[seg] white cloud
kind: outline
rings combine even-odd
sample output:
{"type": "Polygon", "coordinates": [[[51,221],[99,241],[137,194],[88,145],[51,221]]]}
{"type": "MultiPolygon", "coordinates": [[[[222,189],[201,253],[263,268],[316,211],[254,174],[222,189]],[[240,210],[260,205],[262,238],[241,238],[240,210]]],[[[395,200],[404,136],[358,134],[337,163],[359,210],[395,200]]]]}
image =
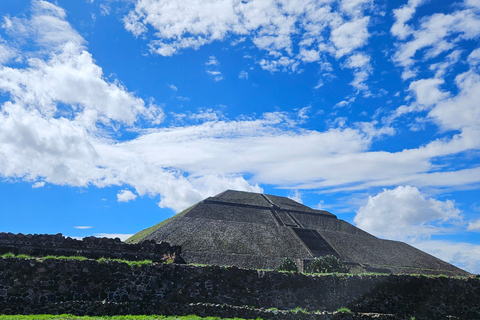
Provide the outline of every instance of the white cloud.
{"type": "Polygon", "coordinates": [[[474,274],[480,274],[480,246],[476,244],[462,242],[458,242],[435,240],[431,240],[427,241],[423,241],[411,243],[414,246],[441,259],[466,270],[467,271],[474,274]]]}
{"type": "Polygon", "coordinates": [[[95,233],[94,235],[95,237],[106,238],[118,238],[122,241],[124,241],[134,235],[132,234],[121,234],[103,233],[95,233]]]}
{"type": "Polygon", "coordinates": [[[10,61],[10,60],[16,56],[16,53],[14,49],[7,45],[7,44],[0,36],[0,66],[10,61]]]}
{"type": "Polygon", "coordinates": [[[75,229],[85,230],[86,229],[90,229],[93,227],[91,226],[74,226],[75,229]]]}
{"type": "Polygon", "coordinates": [[[411,82],[409,89],[411,91],[415,94],[416,100],[420,105],[431,106],[448,97],[448,92],[442,91],[438,88],[445,82],[441,79],[433,79],[423,79],[416,81],[411,82]]]}
{"type": "Polygon", "coordinates": [[[297,190],[294,191],[288,195],[288,199],[289,198],[299,203],[303,203],[302,198],[302,194],[297,190]]]}
{"type": "Polygon", "coordinates": [[[478,65],[480,62],[480,48],[478,48],[474,50],[469,54],[467,61],[472,65],[478,65]]]}
{"type": "Polygon", "coordinates": [[[218,60],[217,60],[215,56],[210,56],[208,61],[204,64],[207,66],[207,71],[206,69],[207,74],[211,75],[214,79],[216,82],[223,80],[224,78],[222,74],[218,69],[220,64],[218,60]]]}
{"type": "Polygon", "coordinates": [[[343,100],[335,104],[334,108],[341,108],[349,106],[356,100],[356,97],[351,97],[347,99],[349,100],[343,100]]]}
{"type": "MultiPolygon", "coordinates": [[[[34,184],[43,182],[58,185],[104,187],[114,185],[136,191],[119,196],[160,196],[159,206],[181,210],[198,201],[227,189],[262,192],[259,184],[273,184],[292,189],[315,188],[331,191],[348,188],[360,188],[406,184],[422,186],[458,186],[480,182],[480,168],[471,167],[445,172],[439,172],[434,159],[479,147],[476,104],[479,80],[474,72],[468,72],[456,78],[461,94],[445,96],[431,107],[429,117],[447,128],[461,127],[462,131],[449,139],[433,141],[424,146],[399,152],[369,151],[374,139],[393,134],[395,129],[374,122],[334,124],[324,132],[303,129],[299,125],[308,119],[308,107],[300,109],[296,113],[276,112],[244,117],[236,120],[228,120],[219,112],[207,107],[194,114],[185,113],[182,117],[189,125],[141,130],[135,124],[144,119],[157,123],[164,116],[158,106],[149,106],[119,83],[107,81],[80,37],[62,18],[63,12],[45,4],[49,8],[36,11],[30,19],[11,18],[9,23],[25,28],[38,14],[44,18],[37,31],[41,38],[41,49],[27,51],[29,59],[23,68],[0,66],[0,88],[10,94],[11,100],[2,104],[0,115],[0,174],[3,178],[23,179],[34,184]],[[119,123],[139,131],[139,137],[128,141],[117,141],[109,134],[119,123]],[[459,103],[468,112],[468,117],[452,114],[459,103]],[[43,52],[47,45],[51,46],[49,55],[43,52]],[[57,26],[48,27],[45,21],[49,21],[57,26]],[[51,30],[58,30],[59,36],[55,37],[51,30]]],[[[283,56],[275,60],[264,61],[265,68],[294,70],[300,61],[283,56]]],[[[351,67],[363,70],[369,63],[369,58],[355,50],[345,60],[351,67]]],[[[304,13],[313,21],[328,21],[322,14],[330,15],[330,9],[320,4],[308,2],[319,7],[304,13]]],[[[21,46],[21,40],[36,43],[35,33],[16,31],[10,26],[9,33],[20,41],[11,45],[21,46]]],[[[254,24],[268,11],[259,11],[260,16],[244,24],[254,24]]],[[[347,6],[350,15],[356,15],[357,6],[347,6]]],[[[284,10],[295,12],[297,6],[286,4],[284,10]]],[[[318,31],[309,24],[310,36],[318,31]]],[[[310,45],[306,41],[303,46],[315,45],[316,37],[310,45]]],[[[343,20],[339,17],[336,25],[341,25],[343,20]]]]}
{"type": "Polygon", "coordinates": [[[241,71],[239,74],[239,79],[244,79],[248,80],[248,72],[244,71],[241,71]]]}
{"type": "Polygon", "coordinates": [[[304,48],[301,48],[298,57],[301,60],[305,62],[312,62],[319,61],[320,59],[320,52],[316,50],[312,49],[308,50],[304,48]]]}
{"type": "Polygon", "coordinates": [[[480,219],[469,223],[467,227],[467,230],[472,231],[480,231],[480,219]]]}
{"type": "MultiPolygon", "coordinates": [[[[434,71],[435,71],[435,78],[440,78],[444,76],[447,72],[448,71],[453,68],[455,64],[459,62],[460,58],[461,58],[462,52],[461,50],[454,50],[454,51],[447,55],[445,59],[442,62],[431,64],[429,68],[434,71]]],[[[469,57],[469,61],[470,61],[470,57],[475,53],[473,51],[472,53],[469,57]]]]}
{"type": "Polygon", "coordinates": [[[298,111],[297,116],[299,120],[299,122],[304,122],[309,119],[309,118],[308,114],[311,112],[312,108],[311,106],[308,106],[304,107],[299,110],[298,111]]]}
{"type": "Polygon", "coordinates": [[[168,85],[170,89],[174,91],[178,91],[178,89],[175,85],[171,84],[169,85],[168,85]]]}
{"type": "Polygon", "coordinates": [[[335,56],[339,58],[350,53],[355,50],[365,45],[369,37],[368,29],[369,17],[364,17],[348,22],[344,23],[332,30],[331,35],[331,40],[336,47],[335,56]]]}
{"type": "Polygon", "coordinates": [[[134,201],[137,197],[138,196],[129,190],[125,189],[126,190],[121,190],[117,195],[117,201],[120,202],[125,202],[134,201]]]}
{"type": "Polygon", "coordinates": [[[42,182],[37,182],[32,185],[32,188],[41,188],[45,186],[45,182],[41,181],[42,182]]]}
{"type": "Polygon", "coordinates": [[[204,64],[208,66],[209,65],[219,65],[219,63],[215,56],[210,56],[208,61],[204,64]]]}
{"type": "Polygon", "coordinates": [[[40,49],[23,55],[33,57],[27,60],[28,67],[23,69],[4,66],[0,68],[0,89],[9,93],[13,98],[15,104],[35,109],[44,117],[49,117],[61,116],[89,122],[93,124],[97,121],[109,125],[111,121],[116,121],[131,125],[141,116],[157,124],[163,120],[163,111],[155,105],[146,106],[144,101],[130,93],[118,82],[109,83],[104,78],[102,69],[96,65],[90,53],[85,50],[83,38],[64,20],[66,12],[52,4],[44,1],[34,1],[33,16],[29,19],[12,18],[12,26],[7,29],[10,35],[16,39],[18,44],[31,39],[40,45],[40,49]],[[70,106],[67,110],[60,109],[59,104],[70,106]],[[43,54],[43,49],[49,51],[48,55],[43,54]]]}
{"type": "Polygon", "coordinates": [[[480,130],[480,106],[478,102],[480,98],[480,75],[471,70],[470,71],[460,74],[454,79],[459,90],[459,93],[448,99],[445,99],[437,103],[437,105],[429,112],[429,116],[444,129],[449,130],[462,130],[466,136],[472,129],[476,131],[480,130]]]}
{"type": "Polygon", "coordinates": [[[447,228],[461,220],[460,210],[456,208],[454,202],[450,200],[442,201],[431,198],[426,198],[416,187],[404,186],[400,186],[392,190],[385,190],[373,197],[370,196],[366,205],[359,208],[354,219],[355,224],[362,229],[377,236],[385,238],[405,241],[411,239],[427,238],[432,235],[447,232],[447,228]]]}
{"type": "Polygon", "coordinates": [[[467,4],[455,7],[459,9],[449,14],[439,13],[424,17],[419,22],[417,27],[410,26],[405,24],[412,18],[417,6],[422,4],[425,1],[411,0],[408,4],[394,11],[397,20],[391,30],[392,34],[398,37],[402,42],[399,43],[397,52],[394,55],[393,60],[405,69],[403,77],[405,79],[416,76],[418,72],[414,67],[418,62],[422,62],[437,57],[443,53],[454,50],[459,46],[462,41],[469,41],[478,39],[480,36],[480,29],[479,25],[480,17],[480,11],[473,9],[467,4]]]}
{"type": "Polygon", "coordinates": [[[264,57],[258,60],[262,68],[269,71],[295,71],[299,63],[326,62],[321,53],[330,53],[337,59],[346,56],[363,47],[369,38],[368,25],[371,18],[366,14],[373,9],[373,2],[369,0],[349,0],[320,2],[313,0],[297,0],[288,2],[277,0],[230,1],[224,0],[187,2],[148,0],[136,0],[134,9],[124,17],[125,28],[137,36],[144,34],[150,38],[149,30],[153,29],[155,37],[148,42],[152,52],[169,57],[186,48],[197,48],[215,41],[225,41],[230,37],[235,38],[229,43],[234,46],[249,39],[254,45],[265,53],[264,57]]]}
{"type": "Polygon", "coordinates": [[[408,4],[404,5],[398,9],[393,10],[395,18],[395,22],[391,29],[391,33],[399,38],[403,40],[409,36],[414,32],[411,27],[406,24],[413,16],[416,10],[416,8],[426,2],[425,0],[409,0],[408,4]]]}
{"type": "Polygon", "coordinates": [[[65,19],[66,13],[62,8],[58,7],[53,4],[46,1],[37,0],[32,2],[32,8],[33,14],[31,19],[27,21],[22,18],[15,18],[4,17],[5,21],[2,26],[8,34],[25,38],[30,38],[36,43],[49,51],[53,49],[61,50],[66,42],[72,43],[78,46],[83,45],[85,41],[70,25],[65,19]]]}
{"type": "Polygon", "coordinates": [[[214,80],[216,81],[220,81],[224,79],[224,78],[221,72],[216,70],[207,70],[207,73],[212,76],[213,76],[214,80]]]}

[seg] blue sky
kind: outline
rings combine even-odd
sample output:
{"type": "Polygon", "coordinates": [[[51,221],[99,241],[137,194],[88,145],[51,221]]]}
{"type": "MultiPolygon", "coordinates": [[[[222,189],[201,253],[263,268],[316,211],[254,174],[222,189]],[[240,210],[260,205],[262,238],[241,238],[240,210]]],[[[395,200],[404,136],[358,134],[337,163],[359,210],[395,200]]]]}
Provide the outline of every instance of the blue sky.
{"type": "Polygon", "coordinates": [[[312,207],[325,209],[379,237],[407,242],[471,272],[480,273],[480,103],[480,0],[451,1],[279,0],[212,0],[179,1],[167,0],[10,1],[3,1],[0,7],[0,231],[30,233],[62,233],[68,236],[117,236],[123,238],[169,217],[196,202],[229,188],[287,196],[312,207]]]}

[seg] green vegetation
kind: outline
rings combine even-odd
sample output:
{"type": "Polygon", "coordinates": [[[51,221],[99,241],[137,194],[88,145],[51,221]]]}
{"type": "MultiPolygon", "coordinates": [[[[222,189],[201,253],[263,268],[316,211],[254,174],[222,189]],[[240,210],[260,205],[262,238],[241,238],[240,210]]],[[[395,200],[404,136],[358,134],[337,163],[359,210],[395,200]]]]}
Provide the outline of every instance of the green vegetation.
{"type": "Polygon", "coordinates": [[[294,313],[300,313],[307,314],[309,313],[306,309],[298,307],[296,308],[292,310],[290,310],[294,313]]]}
{"type": "Polygon", "coordinates": [[[166,316],[156,315],[148,316],[144,315],[110,316],[93,317],[87,316],[78,316],[63,314],[65,315],[0,315],[0,320],[244,320],[246,319],[234,318],[230,318],[208,317],[203,318],[198,316],[193,315],[185,316],[166,316]]]}
{"type": "Polygon", "coordinates": [[[83,261],[87,260],[96,261],[99,263],[109,263],[113,262],[124,263],[131,267],[135,266],[140,267],[144,265],[149,265],[153,263],[151,260],[133,261],[124,260],[120,259],[101,258],[97,260],[91,259],[81,256],[56,256],[52,255],[41,257],[35,257],[22,254],[20,255],[16,255],[12,253],[2,254],[1,258],[8,258],[29,259],[33,259],[43,261],[50,259],[59,260],[74,260],[83,261]]]}
{"type": "Polygon", "coordinates": [[[131,261],[119,259],[101,258],[97,261],[100,263],[105,263],[116,262],[128,264],[131,267],[135,266],[140,267],[144,265],[148,265],[152,264],[152,261],[150,260],[135,261],[131,261]]]}
{"type": "Polygon", "coordinates": [[[297,272],[298,272],[298,268],[295,262],[289,257],[285,257],[282,262],[277,269],[278,271],[297,272]]]}
{"type": "Polygon", "coordinates": [[[348,314],[352,313],[350,309],[343,307],[341,309],[340,307],[337,311],[337,312],[344,313],[350,313],[348,314]]]}
{"type": "Polygon", "coordinates": [[[50,259],[61,260],[78,260],[82,261],[84,260],[88,260],[88,258],[81,256],[56,256],[52,255],[41,257],[35,257],[24,254],[15,255],[16,254],[10,253],[12,252],[1,255],[1,258],[7,259],[7,258],[28,259],[46,260],[50,259]]]}
{"type": "Polygon", "coordinates": [[[190,210],[196,206],[196,204],[169,218],[153,226],[140,231],[135,234],[129,238],[125,240],[125,243],[132,243],[130,244],[138,243],[143,240],[146,236],[157,230],[164,225],[172,221],[177,218],[182,216],[189,212],[190,210]]]}
{"type": "MultiPolygon", "coordinates": [[[[46,260],[50,259],[59,260],[76,260],[80,261],[89,260],[88,258],[81,256],[58,256],[50,255],[48,256],[40,257],[41,260],[46,260]]],[[[30,259],[34,259],[34,257],[29,257],[30,259]]]]}
{"type": "Polygon", "coordinates": [[[348,273],[349,269],[340,259],[332,255],[327,255],[315,259],[315,260],[308,265],[307,270],[308,273],[348,273]]]}

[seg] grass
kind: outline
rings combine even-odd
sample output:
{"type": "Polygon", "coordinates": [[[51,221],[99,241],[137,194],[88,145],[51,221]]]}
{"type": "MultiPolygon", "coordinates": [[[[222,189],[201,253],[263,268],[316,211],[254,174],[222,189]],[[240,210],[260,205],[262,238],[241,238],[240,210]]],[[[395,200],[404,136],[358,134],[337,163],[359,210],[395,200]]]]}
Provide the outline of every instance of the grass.
{"type": "Polygon", "coordinates": [[[196,204],[169,218],[153,226],[140,231],[136,233],[132,236],[124,241],[126,242],[124,243],[130,243],[132,244],[137,243],[143,240],[146,236],[159,229],[159,228],[175,219],[184,215],[189,211],[196,206],[196,204]]]}
{"type": "Polygon", "coordinates": [[[309,313],[306,309],[298,307],[296,308],[292,310],[290,310],[294,313],[300,313],[307,314],[309,313]]]}
{"type": "MultiPolygon", "coordinates": [[[[87,316],[77,316],[65,314],[63,315],[0,315],[0,320],[246,320],[239,318],[230,318],[208,317],[203,318],[198,316],[193,315],[185,316],[164,316],[158,315],[148,316],[144,315],[110,316],[93,317],[87,316]]],[[[257,320],[262,320],[258,318],[257,320]]]]}
{"type": "Polygon", "coordinates": [[[350,313],[348,314],[352,313],[350,309],[343,307],[341,309],[340,307],[337,311],[337,312],[344,313],[350,313]]]}
{"type": "Polygon", "coordinates": [[[29,259],[33,259],[43,261],[51,259],[58,260],[74,260],[83,261],[88,260],[95,261],[99,263],[109,263],[113,262],[124,263],[132,267],[136,266],[140,267],[144,265],[149,265],[153,263],[152,260],[131,261],[120,259],[101,258],[97,260],[93,259],[89,259],[85,257],[81,256],[56,256],[52,255],[41,257],[35,257],[23,254],[17,255],[11,253],[7,253],[0,256],[2,258],[6,259],[6,258],[29,259]]]}

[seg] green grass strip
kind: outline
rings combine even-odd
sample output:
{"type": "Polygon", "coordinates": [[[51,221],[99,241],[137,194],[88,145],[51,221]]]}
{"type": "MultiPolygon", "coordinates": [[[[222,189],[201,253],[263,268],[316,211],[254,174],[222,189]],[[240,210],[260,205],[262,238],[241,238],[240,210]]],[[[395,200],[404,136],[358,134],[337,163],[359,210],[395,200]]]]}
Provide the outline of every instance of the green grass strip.
{"type": "MultiPolygon", "coordinates": [[[[246,320],[239,318],[230,318],[208,317],[204,318],[197,316],[193,315],[185,316],[169,316],[155,315],[151,316],[143,315],[110,316],[93,317],[89,316],[77,316],[65,314],[63,315],[0,315],[0,320],[246,320]]],[[[261,320],[259,317],[257,320],[261,320]]]]}
{"type": "Polygon", "coordinates": [[[149,265],[153,263],[152,260],[131,261],[127,260],[119,259],[101,258],[97,260],[93,259],[89,259],[85,257],[81,256],[56,256],[52,255],[41,257],[35,257],[23,254],[17,255],[11,253],[7,253],[0,256],[1,258],[5,259],[9,258],[24,259],[32,259],[36,260],[43,261],[51,259],[58,260],[74,260],[83,261],[88,260],[95,261],[99,263],[106,263],[115,262],[128,264],[131,267],[136,266],[140,267],[143,265],[149,265]]]}

